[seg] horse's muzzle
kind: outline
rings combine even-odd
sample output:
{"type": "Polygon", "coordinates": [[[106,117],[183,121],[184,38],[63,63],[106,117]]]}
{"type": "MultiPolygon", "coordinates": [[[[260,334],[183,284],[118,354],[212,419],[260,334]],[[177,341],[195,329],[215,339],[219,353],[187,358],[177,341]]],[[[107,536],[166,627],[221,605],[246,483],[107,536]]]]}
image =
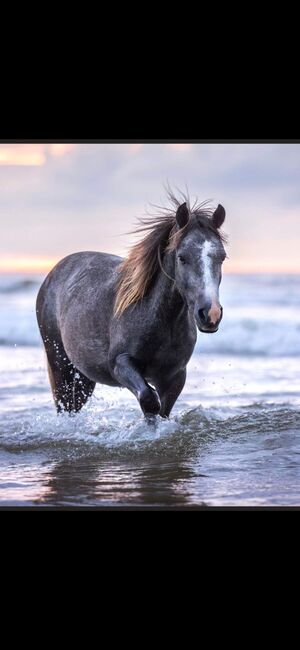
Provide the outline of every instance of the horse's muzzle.
{"type": "Polygon", "coordinates": [[[222,318],[223,312],[223,308],[219,305],[206,305],[204,308],[198,309],[195,315],[196,322],[199,330],[204,333],[214,333],[217,331],[222,318]]]}

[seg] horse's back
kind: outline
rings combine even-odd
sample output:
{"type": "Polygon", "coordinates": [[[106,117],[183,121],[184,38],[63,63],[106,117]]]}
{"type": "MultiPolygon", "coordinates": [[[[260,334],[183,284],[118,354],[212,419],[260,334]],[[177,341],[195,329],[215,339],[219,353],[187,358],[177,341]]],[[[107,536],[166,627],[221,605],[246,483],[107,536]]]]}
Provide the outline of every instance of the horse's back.
{"type": "Polygon", "coordinates": [[[40,290],[43,295],[48,291],[54,289],[59,292],[70,288],[82,278],[85,276],[92,275],[96,272],[98,273],[98,280],[108,280],[114,272],[117,266],[122,262],[122,258],[114,255],[98,252],[85,251],[71,254],[65,257],[56,264],[47,276],[40,290]]]}

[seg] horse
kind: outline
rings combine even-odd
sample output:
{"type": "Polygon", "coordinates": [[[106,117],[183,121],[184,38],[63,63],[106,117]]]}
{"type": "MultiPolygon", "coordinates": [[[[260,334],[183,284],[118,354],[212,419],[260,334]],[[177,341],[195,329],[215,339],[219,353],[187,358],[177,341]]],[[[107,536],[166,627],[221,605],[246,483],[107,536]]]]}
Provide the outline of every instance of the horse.
{"type": "Polygon", "coordinates": [[[79,252],[66,256],[48,274],[39,291],[36,304],[37,319],[47,358],[50,383],[57,412],[66,411],[71,414],[79,411],[91,396],[97,383],[129,389],[137,399],[146,419],[153,420],[155,416],[168,417],[185,384],[187,365],[192,355],[197,340],[197,329],[204,333],[217,332],[223,313],[219,298],[219,287],[222,275],[222,264],[226,256],[224,245],[227,240],[220,229],[225,219],[225,208],[219,204],[215,210],[207,208],[207,203],[190,206],[188,197],[182,196],[181,200],[170,193],[171,206],[155,215],[140,218],[135,233],[143,233],[143,238],[132,246],[126,258],[100,252],[79,252]]]}

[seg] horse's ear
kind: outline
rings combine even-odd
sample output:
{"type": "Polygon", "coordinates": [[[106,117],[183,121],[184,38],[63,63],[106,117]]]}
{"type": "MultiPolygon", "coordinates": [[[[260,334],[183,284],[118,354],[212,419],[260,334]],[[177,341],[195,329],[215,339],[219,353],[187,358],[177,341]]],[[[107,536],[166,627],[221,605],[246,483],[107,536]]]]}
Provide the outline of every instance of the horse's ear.
{"type": "Polygon", "coordinates": [[[176,215],[176,221],[180,229],[186,226],[189,220],[189,211],[186,202],[179,206],[177,210],[176,215]]]}
{"type": "Polygon", "coordinates": [[[225,219],[226,212],[223,206],[219,204],[212,216],[212,222],[215,228],[219,229],[222,225],[225,219]]]}

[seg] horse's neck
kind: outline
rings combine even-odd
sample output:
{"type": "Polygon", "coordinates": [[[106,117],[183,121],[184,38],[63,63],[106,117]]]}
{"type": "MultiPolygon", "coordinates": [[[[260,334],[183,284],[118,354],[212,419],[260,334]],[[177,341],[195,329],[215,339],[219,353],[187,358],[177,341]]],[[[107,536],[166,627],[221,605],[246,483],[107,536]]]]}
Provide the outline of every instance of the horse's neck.
{"type": "Polygon", "coordinates": [[[167,318],[187,317],[187,307],[175,285],[175,253],[167,254],[162,261],[162,270],[159,271],[157,278],[152,290],[152,300],[155,307],[155,311],[158,309],[160,313],[164,313],[167,318]]]}

